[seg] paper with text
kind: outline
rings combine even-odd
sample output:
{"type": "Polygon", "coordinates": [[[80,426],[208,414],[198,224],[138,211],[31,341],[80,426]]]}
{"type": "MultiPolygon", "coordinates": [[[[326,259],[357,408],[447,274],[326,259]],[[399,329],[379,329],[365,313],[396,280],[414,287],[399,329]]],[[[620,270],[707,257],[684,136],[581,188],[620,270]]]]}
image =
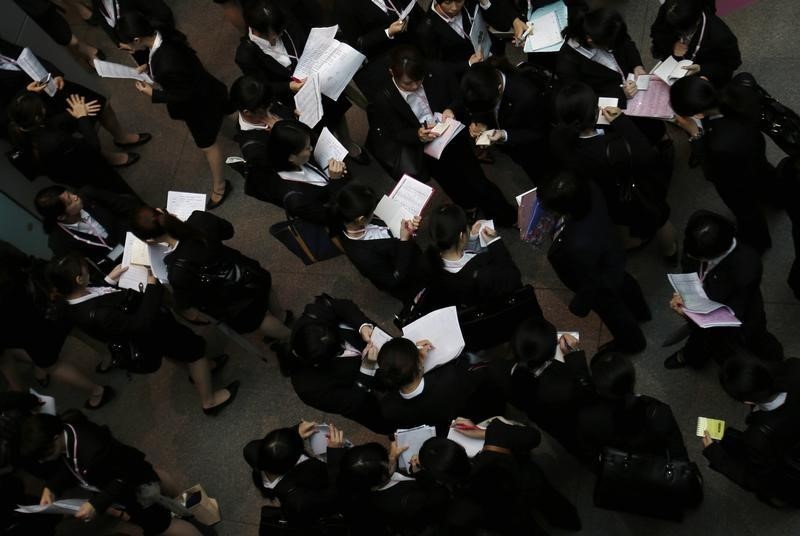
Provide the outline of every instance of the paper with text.
{"type": "MultiPolygon", "coordinates": [[[[48,78],[50,74],[36,57],[34,53],[28,48],[24,48],[20,54],[16,61],[17,65],[35,82],[40,82],[48,78]]],[[[51,76],[47,83],[44,91],[48,96],[52,97],[56,94],[57,90],[55,83],[51,76]]]]}
{"type": "Polygon", "coordinates": [[[573,331],[558,331],[556,337],[557,342],[556,347],[556,352],[554,356],[555,360],[563,363],[565,362],[564,355],[560,347],[560,339],[564,334],[571,335],[580,341],[580,336],[579,332],[573,331]]]}
{"type": "Polygon", "coordinates": [[[308,126],[313,129],[323,117],[322,96],[319,85],[319,73],[314,73],[307,78],[304,84],[294,97],[295,106],[300,113],[299,120],[308,126]]]}
{"type": "Polygon", "coordinates": [[[429,439],[436,436],[436,430],[434,426],[423,425],[409,429],[398,429],[395,434],[395,439],[399,447],[408,446],[408,449],[400,454],[399,461],[401,468],[408,472],[410,468],[410,461],[413,456],[418,455],[423,444],[429,439]]]}
{"type": "Polygon", "coordinates": [[[625,114],[631,117],[646,117],[667,120],[672,119],[675,115],[670,102],[670,85],[657,78],[653,77],[649,83],[648,91],[637,91],[633,98],[628,100],[625,112],[625,114]]]}
{"type": "Polygon", "coordinates": [[[433,195],[435,189],[406,174],[404,174],[395,187],[389,195],[392,200],[400,204],[406,211],[414,216],[420,216],[429,201],[433,195]]]}
{"type": "Polygon", "coordinates": [[[136,68],[116,63],[94,59],[93,64],[98,75],[104,78],[125,79],[129,79],[141,81],[151,85],[155,84],[151,77],[145,73],[139,73],[136,68]]]}
{"type": "Polygon", "coordinates": [[[723,420],[714,419],[703,417],[697,417],[696,435],[703,438],[707,430],[712,440],[720,440],[723,438],[725,429],[725,421],[723,420]]]}
{"type": "MultiPolygon", "coordinates": [[[[528,20],[534,23],[533,29],[534,35],[538,31],[537,24],[537,20],[545,16],[549,13],[555,14],[558,24],[559,32],[563,31],[566,27],[568,23],[568,8],[563,0],[560,0],[547,5],[528,13],[528,20]]],[[[525,43],[524,52],[531,53],[558,52],[565,40],[561,37],[558,41],[551,45],[534,50],[530,49],[528,38],[525,43]]]]}
{"type": "Polygon", "coordinates": [[[562,28],[560,27],[557,16],[554,12],[549,12],[533,20],[533,31],[526,39],[524,50],[531,53],[554,45],[563,41],[561,33],[562,28]]]}
{"type": "Polygon", "coordinates": [[[338,99],[353,76],[365,60],[365,56],[346,44],[334,39],[338,30],[338,26],[323,28],[312,28],[304,49],[293,74],[293,78],[300,80],[306,79],[315,73],[319,73],[319,85],[321,93],[334,100],[338,99]]]}
{"type": "Polygon", "coordinates": [[[488,30],[488,26],[483,15],[480,5],[476,5],[475,12],[470,33],[470,39],[476,54],[480,53],[484,59],[488,58],[491,54],[491,48],[492,44],[488,30]]]}
{"type": "Polygon", "coordinates": [[[495,230],[495,228],[493,220],[483,220],[481,225],[479,229],[479,240],[481,247],[487,248],[490,239],[486,238],[483,233],[483,229],[488,229],[495,230]]]}
{"type": "Polygon", "coordinates": [[[344,161],[348,154],[348,151],[330,131],[325,126],[321,132],[314,149],[314,157],[320,167],[324,169],[327,175],[327,168],[331,159],[338,161],[344,161]]]}
{"type": "Polygon", "coordinates": [[[602,109],[608,107],[618,107],[619,101],[618,98],[598,97],[598,116],[597,125],[609,125],[610,123],[603,117],[602,113],[602,109]]]}
{"type": "Polygon", "coordinates": [[[468,437],[455,428],[451,427],[448,432],[447,439],[451,440],[464,447],[468,457],[472,458],[476,456],[483,448],[485,441],[484,439],[468,437]]]}
{"type": "Polygon", "coordinates": [[[729,307],[709,299],[704,289],[698,273],[685,273],[683,274],[667,274],[668,279],[675,291],[681,296],[684,306],[684,312],[688,318],[702,328],[717,327],[733,327],[740,326],[741,322],[729,307]]]}
{"type": "Polygon", "coordinates": [[[19,505],[14,511],[22,513],[44,514],[67,515],[74,516],[80,509],[82,505],[89,501],[86,499],[63,499],[54,502],[49,505],[31,505],[27,506],[19,505]]]}
{"type": "Polygon", "coordinates": [[[139,291],[143,291],[147,285],[148,271],[148,267],[132,263],[132,255],[137,247],[136,243],[141,241],[130,232],[126,232],[125,247],[121,264],[128,268],[120,277],[118,283],[118,287],[139,291]]]}
{"type": "Polygon", "coordinates": [[[166,210],[182,221],[186,221],[194,211],[205,211],[207,198],[206,194],[188,192],[172,191],[168,191],[166,210]]]}
{"type": "Polygon", "coordinates": [[[415,343],[421,340],[428,340],[434,348],[429,351],[423,365],[424,373],[449,362],[461,355],[465,347],[465,343],[458,319],[457,310],[455,306],[436,310],[407,325],[403,329],[403,336],[415,343]]]}

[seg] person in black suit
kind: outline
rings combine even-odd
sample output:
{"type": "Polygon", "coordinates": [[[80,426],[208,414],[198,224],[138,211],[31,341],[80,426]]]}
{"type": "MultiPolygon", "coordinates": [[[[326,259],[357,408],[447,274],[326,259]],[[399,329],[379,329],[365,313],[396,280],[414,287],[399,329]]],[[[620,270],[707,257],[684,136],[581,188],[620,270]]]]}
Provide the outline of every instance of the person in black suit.
{"type": "Polygon", "coordinates": [[[575,337],[569,334],[557,335],[555,326],[543,318],[525,320],[516,330],[511,341],[511,353],[509,358],[491,362],[489,366],[495,380],[501,387],[507,400],[524,413],[543,430],[556,439],[570,452],[576,453],[578,442],[576,431],[577,415],[579,410],[592,400],[592,392],[586,356],[575,337]],[[555,355],[560,348],[563,358],[560,362],[555,355]]]}
{"type": "Polygon", "coordinates": [[[400,447],[393,441],[389,451],[380,443],[369,443],[346,449],[328,449],[328,464],[338,471],[337,488],[341,493],[345,517],[356,534],[394,534],[408,531],[415,533],[436,522],[446,505],[447,492],[439,486],[427,487],[397,471],[397,459],[408,446],[400,447]]]}
{"type": "Polygon", "coordinates": [[[667,0],[660,8],[656,19],[651,28],[652,54],[655,59],[664,60],[671,56],[678,60],[691,60],[694,64],[687,68],[689,75],[703,76],[716,87],[721,88],[731,80],[733,73],[743,64],[737,39],[725,22],[714,14],[713,6],[703,5],[709,3],[696,0],[667,0]]]}
{"type": "Polygon", "coordinates": [[[464,307],[481,304],[491,299],[504,296],[522,287],[521,274],[502,239],[494,229],[487,227],[487,220],[478,220],[469,227],[464,209],[456,205],[448,204],[437,208],[432,216],[429,232],[433,243],[429,248],[428,257],[435,270],[431,284],[428,299],[435,303],[437,308],[453,305],[464,307]]]}
{"type": "Polygon", "coordinates": [[[430,277],[430,268],[421,250],[414,239],[414,235],[421,221],[418,217],[411,220],[405,220],[401,227],[400,236],[395,237],[385,223],[374,218],[374,210],[378,203],[377,194],[368,186],[357,183],[350,183],[342,188],[337,194],[333,210],[336,225],[345,253],[362,275],[370,280],[378,289],[388,293],[405,304],[412,303],[428,284],[430,277]]]}
{"type": "Polygon", "coordinates": [[[723,366],[720,375],[720,384],[730,397],[750,407],[750,412],[746,419],[747,428],[743,431],[727,425],[721,441],[712,440],[707,433],[703,439],[703,454],[708,460],[711,468],[746,490],[751,491],[762,501],[774,507],[800,506],[800,495],[797,484],[797,446],[800,441],[797,424],[800,414],[800,360],[792,358],[780,363],[766,363],[745,355],[740,355],[727,361],[723,366]]]}
{"type": "MultiPolygon", "coordinates": [[[[289,427],[272,430],[263,439],[250,441],[243,449],[243,457],[252,470],[253,484],[263,497],[279,501],[281,509],[286,519],[294,528],[313,527],[320,517],[332,510],[332,496],[329,492],[329,472],[324,462],[314,457],[305,450],[304,442],[316,432],[316,422],[301,421],[296,427],[289,427]]],[[[329,436],[330,448],[341,448],[340,431],[334,426],[330,425],[329,436]]]]}
{"type": "Polygon", "coordinates": [[[43,173],[55,182],[78,188],[90,184],[96,187],[120,193],[137,195],[113,167],[127,167],[140,159],[137,153],[114,153],[110,158],[115,162],[117,154],[126,160],[114,165],[103,155],[98,135],[91,118],[101,113],[102,105],[97,100],[87,101],[83,95],[73,94],[67,97],[65,113],[50,115],[42,96],[35,92],[23,91],[14,98],[8,106],[9,130],[12,144],[26,163],[27,169],[20,169],[31,181],[43,173]]]}
{"type": "Polygon", "coordinates": [[[616,107],[605,107],[601,112],[609,123],[603,130],[597,128],[597,94],[587,85],[580,82],[562,87],[556,96],[555,105],[558,123],[552,134],[551,143],[557,159],[582,177],[595,182],[602,192],[612,221],[621,232],[626,249],[633,249],[647,244],[655,236],[662,254],[668,263],[675,264],[679,260],[675,228],[669,219],[670,208],[666,201],[667,188],[672,172],[672,162],[666,162],[629,117],[616,107]],[[629,191],[631,184],[635,184],[640,197],[629,191]]]}
{"type": "Polygon", "coordinates": [[[108,427],[95,424],[84,417],[65,421],[58,417],[40,414],[24,418],[20,425],[20,452],[32,467],[40,467],[48,475],[41,497],[41,504],[50,504],[70,488],[90,486],[96,488],[91,497],[73,516],[86,523],[104,513],[138,525],[146,536],[162,535],[199,536],[200,532],[187,521],[171,517],[171,511],[155,501],[170,492],[162,489],[162,483],[157,470],[145,459],[146,455],[137,449],[122,443],[113,437],[108,427]]]}
{"type": "Polygon", "coordinates": [[[759,200],[773,201],[772,196],[781,190],[776,185],[776,170],[767,159],[765,138],[758,127],[759,109],[754,106],[752,111],[742,103],[731,105],[736,86],[730,85],[721,93],[716,91],[710,82],[699,77],[687,77],[675,82],[670,91],[671,104],[676,113],[676,124],[688,133],[693,156],[700,162],[706,179],[712,182],[720,197],[735,216],[741,239],[762,253],[772,245],[766,220],[758,205],[759,200]],[[695,118],[701,119],[701,125],[696,124],[695,118]]]}
{"type": "Polygon", "coordinates": [[[651,318],[650,311],[637,281],[625,271],[624,251],[612,228],[601,192],[593,183],[588,183],[566,172],[538,189],[542,207],[559,215],[553,236],[553,242],[548,251],[548,259],[559,278],[575,295],[569,306],[571,313],[584,317],[594,309],[614,337],[609,347],[625,352],[641,352],[646,346],[646,340],[638,324],[651,318]]]}
{"type": "Polygon", "coordinates": [[[168,244],[170,250],[164,259],[177,307],[183,310],[194,308],[226,324],[238,333],[249,333],[257,331],[264,336],[266,342],[271,339],[283,343],[288,340],[290,332],[285,322],[291,318],[291,313],[283,309],[271,287],[271,274],[257,262],[222,243],[234,236],[234,228],[229,222],[208,212],[194,211],[185,223],[173,215],[144,205],[135,213],[132,231],[140,240],[168,244]]]}
{"type": "Polygon", "coordinates": [[[217,208],[231,192],[233,185],[223,177],[224,160],[217,138],[224,117],[229,111],[227,87],[206,70],[184,36],[175,30],[157,29],[141,14],[132,11],[120,17],[117,23],[117,31],[120,41],[120,48],[129,52],[148,51],[148,64],[139,69],[149,71],[150,76],[161,87],[157,89],[145,82],[136,81],[135,86],[138,91],[151,99],[154,104],[165,103],[170,117],[185,122],[196,144],[204,153],[212,175],[212,189],[207,205],[209,209],[217,208]]]}
{"type": "MultiPolygon", "coordinates": [[[[638,76],[647,75],[639,51],[628,33],[626,24],[619,12],[610,8],[601,8],[590,10],[584,5],[570,10],[568,27],[564,30],[566,41],[558,54],[556,73],[563,84],[582,82],[590,86],[599,97],[617,98],[621,109],[626,108],[628,99],[633,98],[637,91],[636,82],[627,80],[629,73],[638,76]]],[[[662,120],[634,117],[634,121],[653,145],[664,137],[666,131],[662,120]]]]}
{"type": "MultiPolygon", "coordinates": [[[[483,450],[474,458],[472,470],[465,488],[464,497],[466,501],[450,520],[451,524],[465,528],[479,527],[500,534],[544,534],[543,530],[532,515],[534,510],[555,527],[578,532],[582,525],[576,509],[552,484],[542,470],[531,457],[531,451],[541,443],[541,433],[535,427],[510,424],[499,419],[493,419],[485,429],[466,431],[467,435],[484,440],[483,450]]],[[[458,423],[467,427],[474,427],[470,420],[458,419],[458,423]]]]}
{"type": "Polygon", "coordinates": [[[324,293],[304,308],[303,314],[293,323],[288,354],[279,353],[282,372],[291,378],[292,385],[299,398],[306,404],[320,411],[341,415],[357,422],[377,433],[387,433],[393,430],[382,418],[373,387],[377,361],[377,350],[370,341],[375,325],[351,300],[332,298],[324,293]]]}
{"type": "MultiPolygon", "coordinates": [[[[205,357],[206,341],[184,325],[177,322],[172,313],[163,306],[164,288],[152,274],[148,275],[147,284],[142,293],[118,288],[119,279],[126,269],[119,265],[108,275],[104,286],[90,286],[88,263],[76,254],[51,260],[47,273],[48,279],[59,296],[67,303],[67,317],[88,335],[102,342],[121,347],[127,352],[131,344],[135,344],[142,361],[147,361],[146,367],[154,371],[160,367],[162,356],[187,365],[190,377],[201,399],[203,411],[208,415],[216,415],[234,400],[239,386],[238,380],[230,383],[226,388],[214,391],[212,384],[210,360],[205,357]]],[[[86,404],[89,409],[100,407],[113,395],[113,390],[106,386],[99,404],[86,404]]],[[[215,359],[218,370],[226,363],[227,355],[215,359]]]]}
{"type": "MultiPolygon", "coordinates": [[[[99,24],[116,46],[120,45],[121,41],[117,32],[117,25],[121,17],[129,13],[138,13],[144,16],[155,28],[166,29],[175,29],[175,22],[173,12],[164,0],[91,0],[91,6],[92,20],[99,24]]],[[[131,54],[138,65],[148,64],[148,54],[144,51],[138,51],[131,54]]]]}
{"type": "Polygon", "coordinates": [[[102,274],[107,275],[121,260],[127,231],[132,213],[143,204],[138,198],[132,196],[112,193],[87,186],[75,193],[61,186],[55,185],[40,190],[33,201],[43,220],[44,231],[48,236],[48,246],[55,256],[63,256],[71,252],[77,253],[88,259],[102,274]]]}
{"type": "MultiPolygon", "coordinates": [[[[760,288],[763,269],[758,253],[746,244],[738,242],[733,224],[718,214],[703,210],[693,214],[687,224],[684,243],[685,260],[683,264],[683,272],[697,272],[708,298],[731,308],[736,317],[743,323],[740,327],[717,327],[701,328],[687,318],[690,334],[685,347],[668,357],[664,364],[668,368],[679,368],[688,365],[700,369],[711,358],[720,363],[742,347],[765,360],[778,361],[783,359],[783,348],[779,341],[768,331],[763,299],[760,288]]],[[[669,306],[678,314],[685,317],[682,298],[675,292],[669,306]]]]}
{"type": "Polygon", "coordinates": [[[461,82],[461,88],[469,115],[469,134],[476,139],[487,130],[494,130],[489,136],[490,143],[509,155],[523,170],[535,185],[551,175],[553,163],[547,143],[549,129],[548,114],[545,108],[542,95],[534,84],[510,67],[498,68],[494,66],[495,62],[484,62],[472,66],[465,74],[461,82]]]}
{"type": "Polygon", "coordinates": [[[463,130],[450,141],[438,159],[426,155],[423,149],[439,135],[430,131],[435,123],[450,118],[455,119],[459,110],[459,90],[453,76],[435,64],[428,65],[419,50],[413,47],[401,46],[393,51],[389,75],[382,84],[382,89],[371,103],[368,112],[370,126],[368,145],[378,160],[389,172],[393,179],[399,180],[405,173],[424,182],[433,176],[453,201],[467,209],[480,208],[487,218],[495,219],[499,225],[509,226],[516,221],[516,211],[510,206],[497,186],[487,179],[475,155],[468,133],[463,130]]]}
{"type": "Polygon", "coordinates": [[[46,261],[28,256],[9,243],[0,240],[0,298],[4,306],[0,309],[0,352],[3,374],[11,389],[27,392],[28,386],[19,376],[13,357],[4,355],[6,350],[21,349],[34,365],[34,376],[41,387],[47,387],[51,379],[88,394],[89,398],[86,402],[87,409],[99,409],[110,397],[111,389],[96,383],[81,370],[68,361],[60,359],[60,353],[72,326],[61,309],[52,303],[50,288],[45,275],[46,261]]]}
{"type": "MultiPolygon", "coordinates": [[[[88,102],[95,101],[102,106],[99,113],[89,118],[93,123],[98,124],[110,133],[117,147],[128,148],[144,144],[151,139],[151,135],[147,133],[134,134],[124,130],[117,117],[111,102],[101,95],[86,87],[65,79],[63,73],[59,68],[43,58],[36,56],[37,59],[50,74],[57,92],[51,97],[44,92],[46,85],[32,80],[19,66],[14,63],[22,51],[22,47],[0,38],[0,92],[0,137],[8,136],[8,107],[17,96],[24,90],[40,94],[46,109],[46,115],[49,120],[57,117],[61,120],[72,121],[64,109],[64,101],[73,94],[82,96],[88,102]]],[[[125,153],[106,151],[104,155],[110,164],[123,164],[129,160],[125,153]]]]}
{"type": "Polygon", "coordinates": [[[384,343],[378,354],[378,377],[387,389],[387,393],[380,401],[381,412],[385,419],[397,428],[412,428],[423,424],[437,427],[437,435],[445,436],[452,420],[461,415],[479,422],[487,418],[503,413],[505,402],[496,386],[490,380],[488,370],[481,368],[470,370],[464,360],[457,359],[423,373],[423,363],[432,346],[428,340],[413,342],[400,337],[384,343]]]}

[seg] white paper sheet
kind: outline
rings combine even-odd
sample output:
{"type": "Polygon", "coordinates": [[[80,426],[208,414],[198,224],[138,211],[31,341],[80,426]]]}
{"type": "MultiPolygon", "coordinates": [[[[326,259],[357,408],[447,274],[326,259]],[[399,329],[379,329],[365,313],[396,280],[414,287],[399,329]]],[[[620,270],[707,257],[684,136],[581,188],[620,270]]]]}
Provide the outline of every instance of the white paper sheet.
{"type": "Polygon", "coordinates": [[[338,26],[323,28],[312,28],[301,56],[293,74],[293,78],[300,80],[309,78],[313,73],[319,73],[319,85],[321,93],[336,101],[365,59],[365,56],[346,44],[340,42],[334,38],[338,30],[338,26]]]}
{"type": "Polygon", "coordinates": [[[441,135],[425,145],[424,149],[424,153],[438,160],[440,159],[443,152],[452,139],[462,131],[465,127],[462,123],[454,119],[448,117],[445,121],[448,125],[447,130],[441,135]]]}
{"type": "Polygon", "coordinates": [[[293,75],[297,79],[306,79],[314,73],[319,71],[323,67],[328,50],[333,44],[338,28],[338,24],[330,27],[317,27],[310,30],[304,49],[303,53],[299,59],[293,75]]]}
{"type": "Polygon", "coordinates": [[[423,444],[429,439],[436,436],[436,429],[432,426],[423,425],[410,429],[398,429],[395,434],[395,438],[399,447],[408,446],[409,448],[400,454],[399,461],[401,468],[408,472],[410,467],[410,461],[413,456],[418,455],[423,444]]]}
{"type": "Polygon", "coordinates": [[[602,113],[602,109],[606,107],[618,107],[619,100],[618,98],[598,97],[598,116],[597,125],[609,125],[610,123],[603,117],[602,113]]]}
{"type": "Polygon", "coordinates": [[[121,264],[129,269],[121,275],[118,287],[142,291],[147,286],[148,270],[147,266],[138,265],[132,263],[132,255],[136,247],[136,242],[142,242],[131,233],[126,233],[125,247],[121,264]]]}
{"type": "Polygon", "coordinates": [[[493,220],[483,220],[483,222],[479,229],[479,240],[481,247],[488,247],[488,241],[483,234],[483,230],[489,228],[487,229],[495,230],[495,228],[493,220]]]}
{"type": "Polygon", "coordinates": [[[52,514],[61,515],[73,515],[79,511],[81,506],[89,500],[85,499],[63,499],[46,506],[40,505],[31,505],[27,506],[19,505],[15,510],[16,512],[27,513],[52,514]]]}
{"type": "Polygon", "coordinates": [[[31,388],[29,390],[30,394],[36,396],[43,404],[34,411],[37,413],[51,415],[55,416],[57,414],[55,400],[53,397],[41,394],[31,388]]]}
{"type": "Polygon", "coordinates": [[[404,10],[400,13],[399,18],[399,20],[405,20],[410,14],[415,6],[416,0],[411,0],[404,10]]]}
{"type": "Polygon", "coordinates": [[[474,458],[483,448],[485,441],[484,439],[472,438],[465,435],[458,430],[451,427],[448,433],[447,439],[449,439],[463,446],[469,458],[474,458]]]}
{"type": "Polygon", "coordinates": [[[322,96],[319,85],[319,73],[314,73],[307,78],[302,88],[296,93],[294,98],[295,106],[300,113],[299,120],[308,126],[313,129],[319,122],[322,118],[323,114],[322,101],[322,96]]]}
{"type": "Polygon", "coordinates": [[[323,127],[314,149],[314,157],[319,166],[325,170],[327,175],[327,167],[330,159],[338,161],[342,161],[348,156],[348,151],[328,129],[327,127],[323,127]]]}
{"type": "Polygon", "coordinates": [[[172,191],[168,191],[166,211],[174,215],[180,220],[185,221],[189,218],[194,211],[205,211],[206,207],[207,198],[206,194],[188,192],[172,191]]]}
{"type": "Polygon", "coordinates": [[[492,143],[490,137],[495,134],[495,129],[489,129],[491,130],[486,130],[480,134],[476,141],[476,146],[490,146],[492,143]]]}
{"type": "Polygon", "coordinates": [[[330,428],[328,424],[318,424],[315,428],[316,431],[310,436],[309,441],[312,453],[317,456],[327,453],[328,439],[328,435],[330,431],[330,428]]]}
{"type": "Polygon", "coordinates": [[[651,75],[641,75],[637,76],[633,73],[629,73],[626,80],[636,82],[637,90],[642,91],[648,91],[650,84],[651,75]]]}
{"type": "Polygon", "coordinates": [[[525,48],[525,52],[534,52],[538,50],[552,46],[562,41],[561,28],[557,17],[554,12],[550,12],[532,20],[534,25],[532,34],[526,38],[525,48]]]}
{"type": "MultiPolygon", "coordinates": [[[[19,67],[34,81],[39,82],[47,78],[50,73],[43,66],[29,48],[24,48],[20,54],[16,61],[19,67]]],[[[51,77],[44,90],[48,96],[53,97],[57,91],[55,81],[51,77]]]]}
{"type": "Polygon", "coordinates": [[[488,31],[488,26],[484,18],[480,5],[477,5],[473,19],[472,26],[470,32],[470,39],[476,53],[481,53],[484,59],[488,58],[491,54],[491,42],[490,35],[488,31]]]}
{"type": "Polygon", "coordinates": [[[164,284],[168,284],[168,273],[166,265],[164,261],[165,256],[169,253],[169,248],[167,244],[148,244],[148,251],[151,271],[156,278],[164,284]]]}
{"type": "Polygon", "coordinates": [[[465,347],[465,341],[458,321],[457,310],[455,306],[436,310],[409,324],[403,328],[403,336],[415,343],[421,340],[429,340],[434,348],[429,351],[423,365],[424,373],[449,362],[458,357],[463,351],[465,347]]]}
{"type": "Polygon", "coordinates": [[[650,73],[670,85],[674,84],[675,81],[686,76],[688,72],[684,67],[688,67],[694,63],[690,60],[685,60],[677,61],[674,57],[670,56],[664,60],[655,65],[650,73]]]}
{"type": "Polygon", "coordinates": [[[684,273],[680,274],[667,274],[668,279],[674,289],[681,296],[685,310],[697,313],[706,314],[725,306],[708,298],[698,274],[696,273],[684,273]]]}
{"type": "Polygon", "coordinates": [[[558,331],[556,337],[557,344],[556,348],[556,352],[554,358],[556,361],[565,362],[564,355],[561,350],[559,342],[560,338],[564,335],[571,335],[580,341],[580,336],[579,332],[573,331],[558,331]]]}
{"type": "Polygon", "coordinates": [[[147,243],[134,237],[129,244],[125,244],[130,246],[129,258],[130,264],[144,266],[150,266],[150,257],[147,243]]]}
{"type": "Polygon", "coordinates": [[[388,197],[398,203],[410,214],[414,216],[420,216],[434,192],[433,188],[404,173],[388,197]]]}
{"type": "Polygon", "coordinates": [[[410,212],[400,203],[384,195],[379,202],[375,209],[374,214],[388,226],[394,237],[399,237],[402,227],[402,221],[411,219],[415,216],[410,212]]]}
{"type": "Polygon", "coordinates": [[[139,73],[136,68],[121,64],[95,59],[92,62],[98,75],[104,78],[125,79],[129,79],[141,81],[151,85],[155,84],[151,77],[145,73],[139,73]]]}
{"type": "Polygon", "coordinates": [[[379,350],[384,344],[393,338],[393,337],[380,328],[375,326],[372,333],[370,340],[375,347],[379,350]]]}

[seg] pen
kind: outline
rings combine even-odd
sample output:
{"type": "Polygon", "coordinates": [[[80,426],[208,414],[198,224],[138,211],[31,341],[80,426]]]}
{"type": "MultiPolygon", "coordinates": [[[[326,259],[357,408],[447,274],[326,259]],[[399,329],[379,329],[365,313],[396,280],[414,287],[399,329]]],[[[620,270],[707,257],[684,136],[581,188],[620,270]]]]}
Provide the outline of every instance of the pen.
{"type": "Polygon", "coordinates": [[[468,425],[457,423],[451,426],[451,427],[457,430],[467,431],[474,430],[482,430],[481,428],[475,425],[468,425]]]}
{"type": "Polygon", "coordinates": [[[523,41],[529,36],[530,36],[533,31],[534,27],[533,22],[527,22],[527,29],[523,33],[519,39],[519,41],[523,41]]]}

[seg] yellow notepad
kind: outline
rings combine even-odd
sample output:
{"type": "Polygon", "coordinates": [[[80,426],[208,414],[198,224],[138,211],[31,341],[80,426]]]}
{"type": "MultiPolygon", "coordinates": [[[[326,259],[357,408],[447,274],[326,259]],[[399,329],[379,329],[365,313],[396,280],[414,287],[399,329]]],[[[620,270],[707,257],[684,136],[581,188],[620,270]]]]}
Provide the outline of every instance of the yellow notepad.
{"type": "Polygon", "coordinates": [[[718,440],[722,439],[725,429],[725,421],[721,420],[702,417],[698,417],[697,424],[696,435],[699,437],[704,437],[704,432],[707,430],[711,439],[718,440]]]}

